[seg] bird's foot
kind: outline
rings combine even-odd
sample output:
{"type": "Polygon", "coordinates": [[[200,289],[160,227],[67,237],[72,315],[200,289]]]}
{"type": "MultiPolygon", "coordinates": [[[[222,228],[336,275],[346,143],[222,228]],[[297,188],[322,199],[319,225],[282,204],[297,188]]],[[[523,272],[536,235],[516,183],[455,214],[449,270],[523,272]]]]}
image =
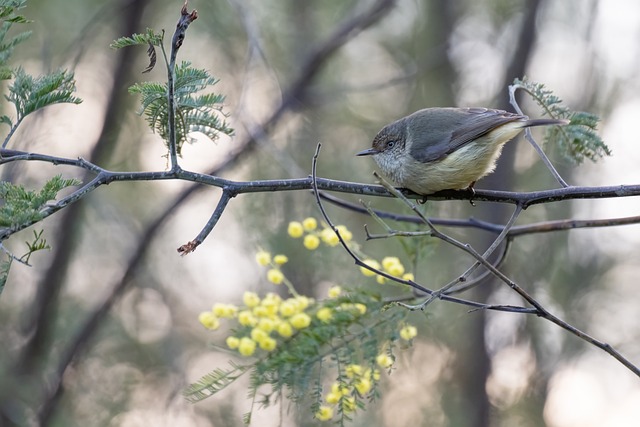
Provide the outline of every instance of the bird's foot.
{"type": "Polygon", "coordinates": [[[475,207],[476,206],[473,200],[473,197],[474,199],[476,193],[474,187],[476,181],[474,181],[470,183],[466,190],[470,192],[471,194],[469,201],[471,205],[475,207]]]}

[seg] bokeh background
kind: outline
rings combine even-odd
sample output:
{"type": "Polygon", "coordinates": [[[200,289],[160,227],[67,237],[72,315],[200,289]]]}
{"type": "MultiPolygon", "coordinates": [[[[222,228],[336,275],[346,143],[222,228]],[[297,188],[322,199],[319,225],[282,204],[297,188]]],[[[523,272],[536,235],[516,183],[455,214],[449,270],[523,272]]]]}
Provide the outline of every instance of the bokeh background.
{"type": "MultiPolygon", "coordinates": [[[[622,0],[342,1],[192,0],[188,6],[200,12],[178,57],[217,76],[237,136],[185,146],[182,167],[240,180],[306,177],[317,142],[324,144],[318,167],[321,177],[373,183],[371,159],[354,158],[384,124],[427,106],[483,106],[509,109],[507,85],[522,75],[547,85],[573,109],[590,111],[602,116],[600,132],[614,154],[594,164],[573,165],[551,146],[546,149],[565,178],[577,186],[640,183],[637,127],[640,116],[640,3],[622,0]],[[333,50],[319,51],[347,22],[367,15],[376,4],[382,5],[367,27],[354,26],[333,50]]],[[[52,249],[33,256],[31,268],[15,264],[0,300],[0,406],[4,423],[37,424],[36,413],[73,336],[122,283],[121,290],[63,376],[63,391],[50,409],[49,425],[162,426],[236,426],[250,406],[244,379],[199,405],[188,404],[179,394],[185,385],[226,362],[231,357],[210,347],[224,339],[225,333],[204,331],[196,316],[216,302],[239,302],[244,290],[272,291],[252,257],[258,247],[291,256],[286,271],[302,292],[321,298],[329,282],[345,285],[366,283],[345,254],[336,249],[311,256],[285,235],[288,221],[320,215],[309,192],[241,195],[234,199],[211,235],[194,253],[181,258],[175,249],[195,237],[208,219],[221,192],[207,187],[188,192],[188,183],[165,181],[109,184],[40,225],[52,249]]],[[[385,379],[384,395],[356,417],[353,426],[630,426],[640,419],[640,380],[613,358],[540,319],[511,314],[469,313],[465,307],[439,302],[412,319],[421,332],[413,348],[401,353],[393,374],[385,379]]],[[[165,79],[161,63],[149,74],[140,74],[147,64],[145,49],[110,50],[111,40],[151,27],[172,33],[183,2],[160,0],[30,0],[24,12],[34,33],[12,60],[34,74],[61,67],[75,70],[81,106],[54,106],[26,120],[10,148],[70,157],[82,156],[113,170],[159,170],[166,167],[164,145],[136,113],[139,101],[126,90],[134,81],[165,79]]],[[[504,270],[559,317],[615,347],[636,364],[640,364],[639,227],[632,225],[527,236],[516,241],[504,270]]],[[[479,188],[530,191],[557,186],[523,139],[508,145],[495,174],[477,184],[479,188]]],[[[557,203],[529,208],[518,224],[562,218],[609,218],[636,215],[640,207],[637,197],[557,203]]],[[[434,289],[462,273],[471,261],[468,256],[431,242],[416,271],[417,280],[434,289]]],[[[508,207],[460,201],[427,203],[427,212],[434,216],[504,221],[508,207]]],[[[77,170],[43,164],[15,164],[1,168],[2,178],[35,189],[54,173],[82,177],[77,170]]],[[[314,425],[308,410],[283,404],[254,414],[254,425],[314,425]]],[[[520,303],[505,286],[489,282],[466,297],[498,303],[520,303]]],[[[333,220],[346,225],[364,242],[363,224],[371,219],[330,206],[333,220]]],[[[389,240],[364,245],[369,254],[405,256],[400,242],[389,240]]],[[[452,235],[484,249],[492,236],[469,230],[451,230],[452,235]]],[[[397,202],[371,199],[376,208],[404,211],[397,202]]],[[[6,243],[18,254],[31,229],[6,243]]],[[[530,102],[522,104],[532,117],[540,114],[530,102]]]]}

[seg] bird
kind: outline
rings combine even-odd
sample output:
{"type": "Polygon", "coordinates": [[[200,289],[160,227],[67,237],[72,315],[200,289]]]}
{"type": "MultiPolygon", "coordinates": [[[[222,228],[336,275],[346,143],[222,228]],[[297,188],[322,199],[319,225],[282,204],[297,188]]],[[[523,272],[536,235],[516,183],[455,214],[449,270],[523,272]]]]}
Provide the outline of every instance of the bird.
{"type": "Polygon", "coordinates": [[[358,152],[356,156],[371,156],[385,175],[400,186],[422,195],[448,189],[455,190],[473,188],[476,182],[493,171],[505,143],[512,139],[526,127],[569,124],[568,120],[551,118],[531,119],[527,116],[496,109],[473,107],[469,108],[437,107],[422,109],[387,125],[380,130],[373,140],[370,148],[358,152]]]}

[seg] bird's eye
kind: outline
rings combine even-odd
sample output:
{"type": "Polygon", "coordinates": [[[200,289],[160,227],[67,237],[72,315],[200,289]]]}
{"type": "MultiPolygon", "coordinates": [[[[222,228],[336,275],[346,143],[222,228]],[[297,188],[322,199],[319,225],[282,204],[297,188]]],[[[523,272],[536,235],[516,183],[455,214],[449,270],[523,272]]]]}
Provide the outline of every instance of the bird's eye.
{"type": "Polygon", "coordinates": [[[396,142],[395,140],[392,140],[388,141],[386,145],[386,149],[390,149],[394,147],[396,142]]]}

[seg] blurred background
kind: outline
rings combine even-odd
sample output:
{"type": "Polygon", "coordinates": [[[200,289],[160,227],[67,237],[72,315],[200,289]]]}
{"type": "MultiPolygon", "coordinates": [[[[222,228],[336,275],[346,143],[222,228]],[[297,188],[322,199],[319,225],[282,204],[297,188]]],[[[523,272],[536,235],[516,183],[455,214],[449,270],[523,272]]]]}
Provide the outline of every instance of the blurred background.
{"type": "MultiPolygon", "coordinates": [[[[640,3],[620,0],[344,1],[192,0],[188,7],[199,11],[178,57],[217,76],[237,136],[213,142],[202,139],[183,148],[182,168],[240,180],[307,177],[317,142],[323,142],[317,174],[333,179],[372,183],[373,161],[354,157],[385,124],[421,108],[433,106],[482,106],[509,109],[507,85],[524,75],[551,88],[571,108],[601,115],[600,131],[614,155],[599,162],[574,165],[547,146],[550,156],[569,184],[590,186],[640,183],[637,122],[640,115],[640,3]]],[[[346,286],[366,283],[339,248],[314,255],[313,260],[286,236],[287,222],[320,215],[309,191],[236,196],[207,240],[192,254],[180,258],[175,248],[195,238],[210,216],[221,192],[181,182],[112,183],[38,225],[52,248],[34,255],[32,269],[15,263],[0,301],[0,404],[2,423],[36,425],[39,410],[48,425],[163,426],[237,426],[250,407],[246,378],[206,401],[191,405],[179,395],[184,386],[225,363],[230,356],[210,348],[225,338],[224,331],[208,332],[197,322],[197,314],[217,302],[239,303],[244,290],[273,291],[253,257],[258,247],[289,255],[286,273],[302,293],[322,297],[328,281],[346,286]],[[69,344],[80,330],[90,331],[67,368],[69,344]],[[61,366],[65,369],[60,392],[41,406],[61,366]]],[[[439,302],[412,319],[420,333],[413,348],[401,353],[394,373],[385,379],[383,397],[356,416],[353,426],[630,426],[640,418],[640,380],[613,358],[541,319],[506,313],[468,313],[466,307],[439,302]]],[[[176,0],[30,0],[23,14],[32,20],[33,37],[19,47],[13,61],[35,75],[61,67],[74,69],[82,105],[50,107],[26,120],[9,148],[75,158],[79,155],[112,170],[160,170],[166,168],[165,147],[137,113],[139,100],[126,91],[135,81],[166,80],[161,61],[150,74],[140,74],[148,62],[144,48],[109,49],[111,40],[149,27],[172,34],[183,2],[176,0]]],[[[640,362],[639,229],[637,225],[532,235],[516,240],[503,270],[557,316],[616,348],[638,366],[640,362]]],[[[558,186],[522,137],[506,148],[495,172],[476,187],[529,192],[558,186]]],[[[636,215],[640,207],[637,197],[556,203],[528,208],[517,224],[567,218],[590,219],[636,215]]],[[[432,289],[443,285],[466,269],[471,260],[458,251],[430,242],[416,270],[417,281],[432,289]]],[[[426,203],[428,215],[504,222],[510,207],[457,201],[426,203]]],[[[38,163],[4,165],[1,178],[36,189],[54,174],[83,178],[78,170],[38,163]]],[[[308,410],[285,405],[255,412],[253,425],[315,425],[308,410]]],[[[495,303],[522,303],[503,284],[487,283],[464,297],[495,303]]],[[[364,216],[329,205],[334,222],[347,225],[364,244],[364,216]]],[[[407,259],[398,240],[367,242],[363,250],[376,257],[392,254],[407,259]]],[[[453,236],[484,250],[493,235],[466,229],[449,229],[453,236]]],[[[11,238],[6,247],[19,254],[32,229],[11,238]]],[[[373,207],[407,213],[396,201],[371,199],[373,207]]],[[[526,99],[522,104],[527,115],[541,115],[526,99]]]]}

